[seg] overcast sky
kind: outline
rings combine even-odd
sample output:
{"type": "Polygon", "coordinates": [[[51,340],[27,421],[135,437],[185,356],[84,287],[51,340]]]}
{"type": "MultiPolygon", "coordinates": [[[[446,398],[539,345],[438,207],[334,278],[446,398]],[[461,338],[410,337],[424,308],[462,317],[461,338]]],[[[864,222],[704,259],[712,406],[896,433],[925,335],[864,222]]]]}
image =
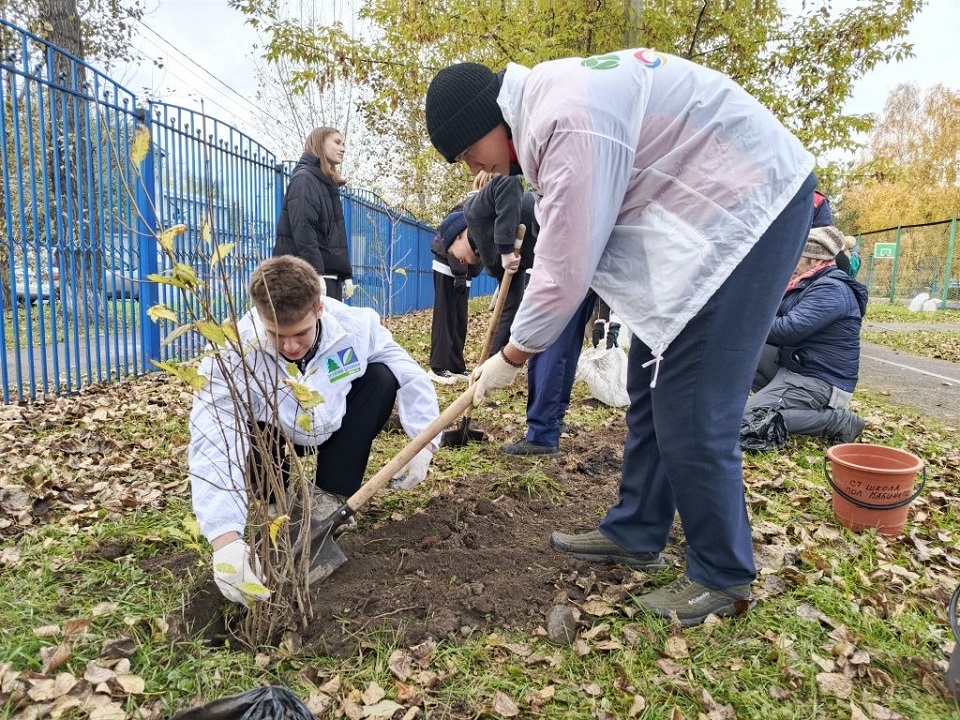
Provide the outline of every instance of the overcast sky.
{"type": "MultiPolygon", "coordinates": [[[[256,32],[244,23],[240,13],[229,8],[225,0],[157,0],[156,8],[144,18],[139,48],[147,60],[121,71],[119,77],[130,90],[139,94],[147,89],[154,98],[191,108],[199,108],[198,98],[203,95],[207,114],[232,123],[270,148],[272,144],[251,121],[258,104],[255,58],[258,54],[256,32]],[[158,68],[151,62],[162,58],[163,68],[158,68]]],[[[846,110],[856,113],[881,113],[888,91],[899,83],[912,82],[924,88],[940,83],[960,90],[960,55],[954,46],[957,42],[956,30],[960,25],[960,2],[956,0],[930,0],[910,27],[909,40],[914,43],[915,57],[901,63],[883,66],[859,81],[846,110]]]]}

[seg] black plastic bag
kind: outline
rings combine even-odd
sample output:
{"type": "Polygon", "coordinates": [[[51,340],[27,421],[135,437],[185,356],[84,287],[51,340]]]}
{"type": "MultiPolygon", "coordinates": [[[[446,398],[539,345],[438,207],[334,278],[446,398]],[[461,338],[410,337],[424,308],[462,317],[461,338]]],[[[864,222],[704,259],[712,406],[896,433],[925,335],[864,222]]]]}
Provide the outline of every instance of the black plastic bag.
{"type": "Polygon", "coordinates": [[[315,720],[315,717],[301,700],[288,688],[281,686],[266,686],[228,697],[212,701],[203,705],[182,711],[173,716],[173,720],[315,720]]]}
{"type": "Polygon", "coordinates": [[[777,411],[768,407],[754,408],[745,416],[741,425],[740,438],[741,449],[750,452],[764,452],[782,448],[787,444],[788,435],[782,415],[777,411]]]}

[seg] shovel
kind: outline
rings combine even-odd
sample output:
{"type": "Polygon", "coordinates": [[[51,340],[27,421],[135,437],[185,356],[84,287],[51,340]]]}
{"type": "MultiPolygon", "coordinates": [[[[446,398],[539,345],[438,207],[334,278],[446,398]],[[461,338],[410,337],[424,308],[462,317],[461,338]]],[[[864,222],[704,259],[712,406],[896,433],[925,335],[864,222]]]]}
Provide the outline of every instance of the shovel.
{"type": "Polygon", "coordinates": [[[956,641],[955,646],[951,654],[945,680],[946,687],[955,701],[960,702],[960,628],[958,624],[957,611],[960,600],[960,587],[958,587],[953,594],[948,606],[948,619],[956,641]]]}
{"type": "MultiPolygon", "coordinates": [[[[512,279],[517,273],[504,275],[499,286],[496,301],[487,331],[478,365],[482,365],[489,357],[493,339],[502,314],[512,279]]],[[[472,442],[482,442],[485,438],[484,431],[470,428],[472,406],[464,414],[460,424],[456,429],[444,431],[439,445],[447,447],[463,447],[472,442]]],[[[525,234],[526,228],[524,224],[518,224],[514,246],[514,252],[518,254],[525,234]]]]}
{"type": "Polygon", "coordinates": [[[309,584],[312,585],[330,575],[348,559],[334,540],[334,531],[348,519],[377,492],[387,485],[392,478],[419,452],[429,444],[442,430],[453,422],[472,405],[476,385],[470,385],[465,392],[461,395],[356,492],[344,502],[335,495],[324,493],[312,503],[308,533],[301,533],[294,550],[302,550],[307,538],[310,542],[309,573],[309,584]]]}

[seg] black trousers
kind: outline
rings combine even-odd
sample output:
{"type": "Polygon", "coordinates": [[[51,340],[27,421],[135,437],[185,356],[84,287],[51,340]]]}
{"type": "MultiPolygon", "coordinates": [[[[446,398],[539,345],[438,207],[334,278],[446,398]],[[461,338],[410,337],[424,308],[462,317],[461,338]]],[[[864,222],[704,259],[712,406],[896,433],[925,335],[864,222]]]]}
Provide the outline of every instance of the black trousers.
{"type": "Polygon", "coordinates": [[[468,320],[468,302],[469,288],[465,286],[466,279],[461,279],[460,283],[454,278],[439,272],[433,271],[435,296],[432,319],[430,365],[433,371],[448,371],[455,374],[465,374],[466,368],[463,353],[465,344],[468,320]]]}
{"type": "Polygon", "coordinates": [[[343,301],[343,289],[344,281],[338,278],[337,279],[329,278],[323,278],[325,285],[325,295],[339,301],[343,301]]]}
{"type": "MultiPolygon", "coordinates": [[[[315,452],[317,459],[315,483],[320,489],[343,496],[350,496],[360,488],[367,466],[373,440],[380,432],[389,418],[395,403],[398,387],[396,378],[387,366],[381,363],[371,363],[361,377],[354,380],[347,397],[347,408],[339,429],[325,442],[316,448],[294,445],[294,452],[299,457],[315,452]]],[[[256,480],[264,474],[264,457],[280,464],[282,478],[285,484],[289,482],[290,461],[286,454],[287,443],[279,427],[273,424],[259,423],[263,439],[261,443],[253,442],[248,458],[248,467],[254,489],[262,485],[256,480]]]]}

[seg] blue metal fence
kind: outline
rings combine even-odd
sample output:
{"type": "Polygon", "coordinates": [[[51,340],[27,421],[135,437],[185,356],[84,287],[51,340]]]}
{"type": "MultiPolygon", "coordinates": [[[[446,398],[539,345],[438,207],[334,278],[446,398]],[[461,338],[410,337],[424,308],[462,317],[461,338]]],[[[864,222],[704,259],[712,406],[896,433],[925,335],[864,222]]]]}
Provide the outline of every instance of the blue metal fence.
{"type": "Polygon", "coordinates": [[[135,182],[127,151],[136,121],[136,101],[133,94],[100,72],[31,34],[0,20],[0,129],[0,196],[3,208],[0,229],[0,329],[7,350],[0,358],[0,382],[4,401],[78,389],[84,384],[119,377],[144,369],[134,337],[140,319],[113,280],[117,266],[112,257],[136,214],[131,189],[135,182]]]}
{"type": "MultiPolygon", "coordinates": [[[[169,286],[146,281],[149,273],[169,271],[173,263],[158,248],[156,233],[181,223],[187,228],[176,240],[174,262],[189,264],[213,290],[208,299],[219,316],[245,310],[247,282],[254,267],[272,251],[276,221],[289,172],[265,147],[227,124],[191,110],[163,103],[140,103],[134,94],[91,66],[26,31],[0,20],[0,258],[0,331],[6,350],[0,357],[0,391],[4,403],[75,391],[88,384],[151,371],[150,360],[182,360],[197,355],[204,342],[196,333],[176,334],[150,320],[147,310],[161,302],[185,319],[195,309],[169,286]],[[151,146],[141,161],[132,154],[135,140],[147,128],[151,146]],[[214,270],[211,256],[217,243],[233,243],[233,251],[214,270]]],[[[433,306],[430,243],[435,229],[390,207],[372,192],[350,189],[344,193],[344,211],[358,291],[349,302],[392,315],[433,306]]],[[[492,293],[494,281],[486,276],[474,282],[474,294],[492,293]]]]}

